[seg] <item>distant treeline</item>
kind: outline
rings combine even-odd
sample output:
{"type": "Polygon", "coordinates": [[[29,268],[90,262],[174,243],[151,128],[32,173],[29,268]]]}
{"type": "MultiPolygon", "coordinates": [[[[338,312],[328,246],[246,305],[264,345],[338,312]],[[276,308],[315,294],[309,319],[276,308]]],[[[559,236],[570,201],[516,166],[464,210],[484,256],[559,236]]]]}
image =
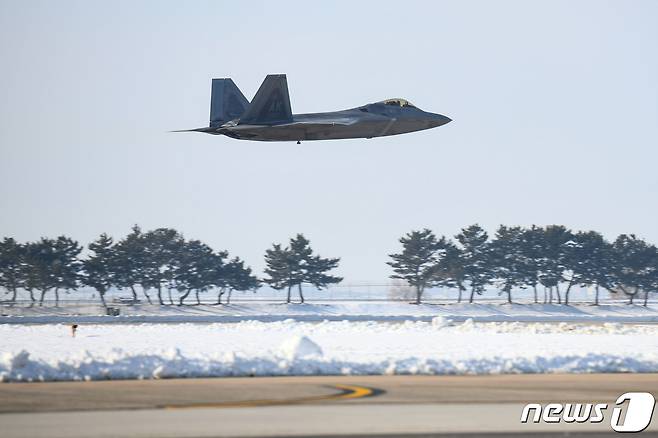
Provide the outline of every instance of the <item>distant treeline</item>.
{"type": "Polygon", "coordinates": [[[568,304],[573,286],[594,287],[596,291],[594,304],[598,304],[600,289],[627,296],[631,305],[636,297],[643,297],[645,307],[650,292],[658,292],[658,248],[632,234],[622,234],[612,242],[607,241],[596,231],[574,232],[561,225],[522,227],[500,226],[492,240],[478,224],[464,228],[452,239],[443,236],[439,238],[430,230],[412,231],[401,238],[402,253],[390,255],[392,261],[387,263],[395,270],[391,278],[404,280],[415,288],[417,304],[421,302],[423,293],[427,288],[439,286],[457,289],[457,301],[461,302],[465,292],[470,303],[490,285],[496,286],[511,304],[513,290],[532,289],[535,302],[539,302],[537,287],[544,286],[544,302],[554,302],[568,304]]]}
{"type": "MultiPolygon", "coordinates": [[[[274,244],[265,253],[265,277],[259,279],[240,257],[231,257],[227,251],[217,251],[198,240],[187,240],[175,229],[161,228],[146,232],[135,226],[128,235],[117,241],[104,233],[88,246],[89,256],[81,257],[82,247],[70,237],[44,238],[34,242],[19,243],[10,237],[0,241],[0,285],[11,295],[10,302],[16,302],[18,289],[28,291],[32,303],[41,303],[51,291],[58,303],[60,291],[75,291],[80,285],[94,288],[105,306],[105,295],[111,288],[129,290],[136,303],[140,289],[149,304],[154,291],[159,305],[174,304],[174,292],[180,306],[193,292],[197,305],[201,303],[200,294],[215,290],[217,294],[216,303],[229,302],[232,291],[256,291],[263,282],[277,290],[286,290],[286,302],[291,302],[291,292],[295,287],[303,303],[302,284],[321,289],[343,280],[328,273],[339,265],[339,258],[323,258],[314,254],[309,241],[300,233],[286,245],[274,244]]],[[[464,228],[452,239],[436,235],[428,229],[410,232],[400,239],[402,250],[399,254],[391,254],[389,264],[395,273],[390,278],[403,280],[415,289],[416,303],[421,303],[424,291],[433,287],[454,288],[457,293],[457,301],[461,303],[466,293],[470,303],[492,285],[511,303],[513,291],[528,289],[533,291],[535,302],[539,302],[538,287],[543,286],[543,303],[568,303],[573,286],[596,288],[595,304],[599,304],[599,289],[628,296],[631,305],[636,297],[643,297],[645,306],[650,292],[658,292],[658,248],[635,236],[622,234],[610,243],[596,231],[574,232],[561,225],[528,228],[500,226],[492,239],[478,224],[464,228]]]]}
{"type": "Polygon", "coordinates": [[[163,291],[167,291],[167,304],[174,304],[173,291],[177,293],[178,304],[183,305],[186,298],[194,291],[197,304],[201,303],[199,294],[213,289],[217,290],[217,304],[221,304],[223,295],[229,302],[232,291],[256,291],[263,281],[276,290],[287,289],[287,302],[291,302],[291,289],[298,287],[300,299],[304,301],[301,285],[306,283],[320,289],[343,280],[327,273],[338,265],[339,259],[329,259],[314,255],[308,240],[301,234],[290,240],[288,247],[276,243],[265,254],[267,278],[258,279],[239,257],[230,257],[228,251],[216,251],[199,240],[187,240],[177,231],[168,227],[145,232],[135,225],[130,234],[117,242],[105,233],[88,245],[89,257],[81,258],[82,247],[70,237],[44,238],[34,242],[20,243],[11,237],[0,241],[0,287],[4,287],[11,296],[9,301],[15,302],[19,288],[27,291],[32,302],[42,304],[46,295],[52,291],[58,304],[60,291],[74,291],[81,286],[93,287],[98,293],[101,301],[105,307],[105,295],[110,288],[130,290],[134,301],[138,301],[137,288],[141,289],[148,302],[152,303],[150,292],[155,291],[159,305],[166,305],[163,291]]]}

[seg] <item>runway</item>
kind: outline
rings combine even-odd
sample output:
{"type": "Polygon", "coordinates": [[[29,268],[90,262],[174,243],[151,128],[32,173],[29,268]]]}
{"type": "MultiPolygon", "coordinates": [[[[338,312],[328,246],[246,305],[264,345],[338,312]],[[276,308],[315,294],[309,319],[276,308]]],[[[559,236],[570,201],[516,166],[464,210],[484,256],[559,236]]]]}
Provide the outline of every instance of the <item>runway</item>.
{"type": "MultiPolygon", "coordinates": [[[[639,391],[658,393],[658,374],[608,374],[572,375],[432,376],[352,376],[186,379],[138,381],[55,382],[47,383],[13,383],[0,385],[0,429],[5,437],[130,437],[347,436],[451,436],[493,436],[497,433],[542,436],[561,436],[565,432],[578,433],[613,433],[607,420],[599,424],[521,424],[519,420],[522,408],[526,403],[571,402],[603,402],[611,404],[624,392],[639,391]]],[[[655,419],[642,436],[658,436],[655,419]]]]}

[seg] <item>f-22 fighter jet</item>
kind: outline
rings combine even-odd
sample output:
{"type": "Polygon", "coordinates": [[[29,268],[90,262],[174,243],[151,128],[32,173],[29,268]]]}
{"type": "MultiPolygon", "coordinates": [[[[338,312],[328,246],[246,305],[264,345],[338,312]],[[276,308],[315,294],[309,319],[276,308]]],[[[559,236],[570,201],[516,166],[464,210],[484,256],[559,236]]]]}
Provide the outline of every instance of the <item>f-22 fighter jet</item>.
{"type": "Polygon", "coordinates": [[[215,135],[225,135],[236,139],[260,141],[292,141],[319,140],[380,137],[400,134],[423,130],[441,126],[452,120],[443,115],[423,111],[404,99],[394,98],[341,111],[303,114],[292,114],[286,76],[285,74],[267,75],[251,103],[250,103],[230,78],[212,80],[210,119],[209,127],[187,130],[182,132],[202,132],[215,135]]]}

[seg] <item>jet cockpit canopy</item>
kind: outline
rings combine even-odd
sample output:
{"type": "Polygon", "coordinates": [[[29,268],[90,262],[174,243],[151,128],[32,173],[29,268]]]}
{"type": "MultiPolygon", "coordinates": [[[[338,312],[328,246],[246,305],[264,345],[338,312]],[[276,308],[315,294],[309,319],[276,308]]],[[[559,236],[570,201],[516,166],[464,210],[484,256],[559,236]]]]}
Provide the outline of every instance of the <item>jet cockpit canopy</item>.
{"type": "Polygon", "coordinates": [[[415,108],[415,105],[405,99],[399,98],[391,98],[393,99],[388,99],[377,103],[381,103],[385,105],[395,106],[402,107],[411,107],[415,108]]]}

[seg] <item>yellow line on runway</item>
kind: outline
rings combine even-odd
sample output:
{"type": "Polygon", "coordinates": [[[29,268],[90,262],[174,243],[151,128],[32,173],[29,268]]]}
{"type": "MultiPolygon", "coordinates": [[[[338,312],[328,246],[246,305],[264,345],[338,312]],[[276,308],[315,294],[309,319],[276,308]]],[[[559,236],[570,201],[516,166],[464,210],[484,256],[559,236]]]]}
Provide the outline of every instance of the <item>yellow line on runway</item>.
{"type": "Polygon", "coordinates": [[[350,391],[345,393],[336,395],[336,396],[332,398],[340,399],[350,399],[366,397],[373,395],[374,391],[370,388],[350,385],[332,385],[337,388],[346,391],[350,391]]]}
{"type": "Polygon", "coordinates": [[[273,399],[251,400],[232,402],[204,403],[177,405],[168,405],[162,407],[165,409],[185,409],[208,408],[223,408],[246,407],[271,406],[282,405],[302,404],[320,401],[352,399],[367,397],[374,395],[375,391],[370,388],[352,385],[346,385],[339,384],[331,386],[342,391],[340,393],[318,396],[306,397],[290,399],[273,399]]]}

